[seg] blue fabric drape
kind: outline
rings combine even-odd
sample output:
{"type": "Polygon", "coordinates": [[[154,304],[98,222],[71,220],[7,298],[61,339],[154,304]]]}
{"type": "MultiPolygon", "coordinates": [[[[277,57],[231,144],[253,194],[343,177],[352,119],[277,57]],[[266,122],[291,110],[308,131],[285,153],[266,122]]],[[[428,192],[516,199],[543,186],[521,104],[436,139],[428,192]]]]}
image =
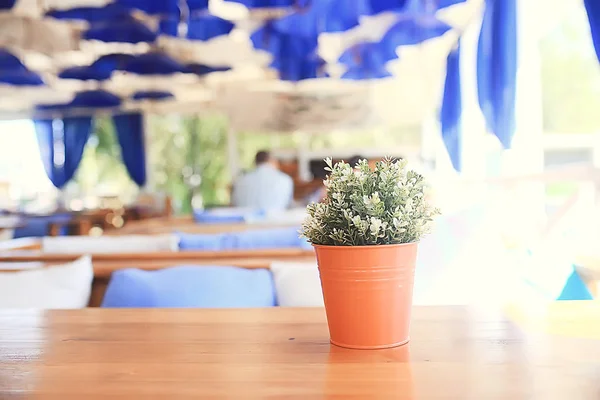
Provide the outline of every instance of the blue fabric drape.
{"type": "Polygon", "coordinates": [[[52,182],[54,173],[54,151],[53,128],[53,120],[49,119],[43,120],[35,120],[34,123],[37,139],[40,155],[46,174],[52,182]]]}
{"type": "Polygon", "coordinates": [[[584,4],[587,11],[588,19],[589,19],[592,38],[596,53],[600,62],[600,2],[597,0],[584,0],[584,4]]]}
{"type": "Polygon", "coordinates": [[[516,76],[517,70],[517,0],[487,0],[478,44],[477,67],[477,75],[479,103],[486,121],[487,129],[499,139],[504,148],[510,148],[515,129],[516,76]]]}
{"type": "Polygon", "coordinates": [[[442,137],[454,169],[459,172],[461,171],[461,146],[462,132],[461,128],[462,98],[460,70],[460,41],[458,47],[450,53],[447,59],[447,68],[443,98],[440,117],[441,123],[442,137]]]}
{"type": "Polygon", "coordinates": [[[121,153],[122,159],[130,177],[139,186],[144,186],[146,182],[146,162],[144,138],[144,127],[142,114],[137,113],[114,116],[113,119],[118,139],[121,149],[121,153]]]}
{"type": "Polygon", "coordinates": [[[49,178],[55,187],[60,189],[72,179],[81,161],[84,149],[90,135],[92,123],[91,117],[71,117],[65,118],[61,121],[43,120],[38,120],[34,121],[41,156],[44,167],[49,178]]]}

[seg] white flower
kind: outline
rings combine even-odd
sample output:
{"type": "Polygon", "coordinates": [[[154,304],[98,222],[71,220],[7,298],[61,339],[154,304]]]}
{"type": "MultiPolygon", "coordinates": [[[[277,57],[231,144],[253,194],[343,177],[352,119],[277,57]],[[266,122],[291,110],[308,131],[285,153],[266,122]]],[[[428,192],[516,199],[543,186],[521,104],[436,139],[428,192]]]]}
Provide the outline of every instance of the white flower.
{"type": "Polygon", "coordinates": [[[382,227],[383,223],[380,219],[373,217],[372,217],[370,221],[370,231],[373,235],[377,236],[382,227]]]}

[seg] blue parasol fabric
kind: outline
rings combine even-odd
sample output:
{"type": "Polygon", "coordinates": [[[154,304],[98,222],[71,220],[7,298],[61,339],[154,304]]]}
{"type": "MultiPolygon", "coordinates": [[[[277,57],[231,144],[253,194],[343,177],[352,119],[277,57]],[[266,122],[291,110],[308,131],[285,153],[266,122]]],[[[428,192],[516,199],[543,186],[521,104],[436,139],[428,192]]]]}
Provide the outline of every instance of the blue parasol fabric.
{"type": "Polygon", "coordinates": [[[0,70],[0,83],[16,86],[39,86],[44,85],[42,78],[37,74],[33,72],[25,70],[0,70]]]}
{"type": "Polygon", "coordinates": [[[300,8],[291,14],[280,19],[274,22],[275,28],[280,32],[292,35],[298,35],[308,37],[312,37],[323,32],[343,32],[359,25],[361,16],[370,14],[370,10],[367,0],[321,0],[313,3],[310,7],[300,8]]]}
{"type": "Polygon", "coordinates": [[[516,80],[517,68],[517,0],[488,0],[485,8],[478,46],[477,63],[477,80],[479,104],[485,118],[487,129],[497,137],[505,149],[510,148],[515,129],[516,80]]]}
{"type": "Polygon", "coordinates": [[[8,10],[12,9],[16,2],[16,0],[0,0],[0,10],[8,10]]]}
{"type": "Polygon", "coordinates": [[[230,34],[235,25],[229,21],[228,21],[218,17],[210,15],[203,15],[199,16],[193,16],[189,19],[188,24],[187,38],[193,40],[206,41],[218,36],[230,34]]]}
{"type": "Polygon", "coordinates": [[[5,49],[0,49],[0,71],[7,70],[26,70],[25,65],[12,53],[5,49]]]}
{"type": "Polygon", "coordinates": [[[121,99],[117,96],[106,91],[100,90],[92,90],[77,93],[72,101],[66,104],[37,105],[36,109],[41,110],[62,110],[72,108],[107,108],[118,107],[121,103],[121,99]]]}
{"type": "Polygon", "coordinates": [[[185,73],[189,72],[186,67],[174,59],[162,53],[146,53],[134,57],[123,65],[122,70],[131,73],[141,75],[168,75],[178,73],[185,73]]]}
{"type": "Polygon", "coordinates": [[[157,15],[161,14],[164,15],[175,14],[179,13],[179,5],[178,0],[116,0],[117,4],[127,8],[140,10],[147,14],[152,15],[157,15]]]}
{"type": "Polygon", "coordinates": [[[342,75],[341,79],[357,80],[376,79],[380,79],[392,76],[386,68],[386,64],[389,60],[385,58],[381,48],[380,43],[371,42],[356,44],[342,54],[338,60],[340,63],[349,67],[347,71],[342,75]]]}
{"type": "Polygon", "coordinates": [[[228,2],[232,2],[241,4],[245,6],[250,9],[257,8],[261,9],[268,8],[288,8],[293,7],[298,8],[302,8],[306,7],[312,3],[312,0],[225,0],[228,2]]]}
{"type": "Polygon", "coordinates": [[[590,25],[591,34],[596,53],[600,62],[600,2],[596,0],[584,0],[584,4],[586,9],[590,25]]]}
{"type": "Polygon", "coordinates": [[[165,91],[137,91],[132,97],[132,99],[137,101],[144,100],[165,100],[170,99],[175,97],[171,92],[165,91]]]}
{"type": "Polygon", "coordinates": [[[138,21],[131,17],[121,19],[95,23],[83,34],[83,38],[89,40],[96,40],[104,42],[142,43],[143,42],[154,42],[157,37],[157,33],[148,28],[144,23],[138,21]]]}
{"type": "Polygon", "coordinates": [[[216,67],[195,63],[190,64],[186,65],[186,69],[191,73],[195,74],[199,76],[203,76],[215,72],[225,72],[231,70],[231,67],[216,67]]]}
{"type": "Polygon", "coordinates": [[[51,10],[46,13],[46,16],[52,17],[56,19],[69,20],[83,20],[91,23],[108,21],[109,20],[119,20],[128,18],[130,15],[130,10],[118,4],[111,3],[103,7],[79,7],[70,9],[58,10],[51,10]]]}
{"type": "Polygon", "coordinates": [[[70,79],[86,81],[87,80],[92,80],[103,81],[108,79],[111,77],[113,70],[105,70],[97,69],[92,66],[81,66],[75,67],[67,68],[60,72],[58,76],[62,79],[70,79]]]}
{"type": "Polygon", "coordinates": [[[207,10],[209,5],[209,0],[187,0],[186,2],[188,8],[190,12],[203,11],[207,10]]]}
{"type": "Polygon", "coordinates": [[[129,62],[135,58],[135,56],[130,54],[114,53],[99,57],[95,62],[88,66],[81,66],[64,69],[58,76],[63,79],[88,80],[94,80],[101,81],[109,79],[114,71],[122,69],[129,62]]]}
{"type": "Polygon", "coordinates": [[[431,39],[441,36],[452,29],[451,26],[438,19],[432,14],[411,14],[394,24],[383,37],[380,43],[384,57],[387,59],[392,59],[396,57],[396,51],[398,47],[409,45],[417,45],[431,39]]]}
{"type": "Polygon", "coordinates": [[[462,131],[461,126],[462,104],[462,100],[460,62],[460,41],[457,48],[450,53],[447,59],[446,77],[445,80],[443,97],[440,115],[442,138],[451,160],[453,166],[456,171],[460,172],[462,167],[461,148],[462,131]]]}
{"type": "Polygon", "coordinates": [[[143,117],[140,113],[131,113],[114,116],[113,120],[121,150],[121,156],[124,164],[130,177],[140,187],[145,185],[146,181],[146,169],[145,140],[143,117]]]}

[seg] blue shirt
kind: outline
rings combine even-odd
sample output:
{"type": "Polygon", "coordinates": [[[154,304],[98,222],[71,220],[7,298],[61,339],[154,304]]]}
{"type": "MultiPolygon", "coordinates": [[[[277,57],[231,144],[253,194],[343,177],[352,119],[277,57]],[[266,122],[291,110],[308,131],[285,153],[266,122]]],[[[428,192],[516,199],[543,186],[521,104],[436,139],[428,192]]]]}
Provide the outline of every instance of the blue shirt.
{"type": "Polygon", "coordinates": [[[282,210],[289,207],[293,199],[293,181],[291,177],[268,164],[264,164],[259,166],[254,170],[240,177],[235,183],[233,188],[232,199],[233,206],[237,207],[257,209],[268,211],[271,210],[282,210]]]}

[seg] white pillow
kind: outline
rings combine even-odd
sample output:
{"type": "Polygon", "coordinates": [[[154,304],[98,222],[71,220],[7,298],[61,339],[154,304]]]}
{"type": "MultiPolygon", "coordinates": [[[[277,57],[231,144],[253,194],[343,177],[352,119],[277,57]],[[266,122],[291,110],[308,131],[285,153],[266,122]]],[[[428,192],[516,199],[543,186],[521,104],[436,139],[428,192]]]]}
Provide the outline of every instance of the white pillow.
{"type": "Polygon", "coordinates": [[[271,264],[271,269],[273,276],[279,306],[286,307],[323,307],[324,304],[320,279],[318,268],[316,263],[275,262],[271,264]]]}
{"type": "Polygon", "coordinates": [[[124,253],[159,252],[164,251],[178,251],[178,236],[171,234],[163,235],[135,235],[113,236],[102,236],[98,237],[88,236],[79,236],[45,237],[42,240],[42,251],[47,253],[64,254],[91,254],[124,253]]]}
{"type": "Polygon", "coordinates": [[[29,308],[52,309],[73,309],[86,307],[89,301],[93,276],[93,268],[90,256],[84,256],[71,263],[13,272],[8,271],[0,272],[0,308],[29,308]]]}

